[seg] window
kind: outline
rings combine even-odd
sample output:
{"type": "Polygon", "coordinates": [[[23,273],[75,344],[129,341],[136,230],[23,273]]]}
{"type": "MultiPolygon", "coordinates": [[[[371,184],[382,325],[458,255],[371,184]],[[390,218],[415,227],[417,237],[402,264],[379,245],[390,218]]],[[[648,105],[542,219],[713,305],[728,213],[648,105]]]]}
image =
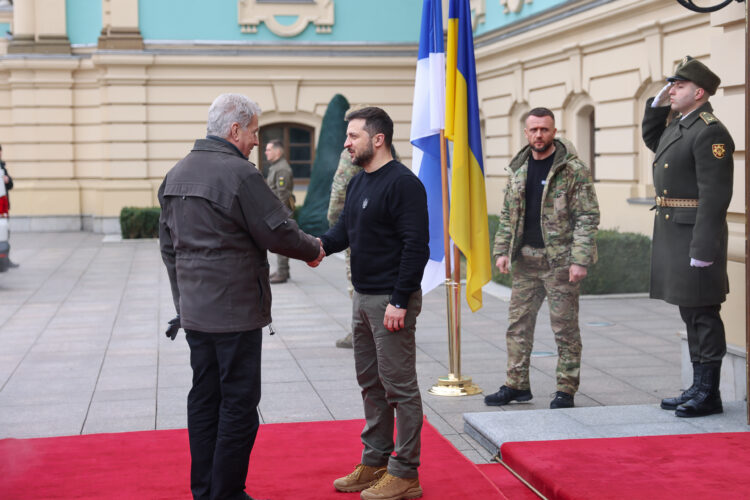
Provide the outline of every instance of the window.
{"type": "Polygon", "coordinates": [[[275,139],[281,141],[284,147],[284,154],[293,171],[295,182],[299,181],[306,185],[309,181],[314,155],[314,128],[294,123],[278,123],[262,127],[260,131],[260,148],[263,177],[267,176],[269,166],[264,154],[267,143],[275,139]]]}

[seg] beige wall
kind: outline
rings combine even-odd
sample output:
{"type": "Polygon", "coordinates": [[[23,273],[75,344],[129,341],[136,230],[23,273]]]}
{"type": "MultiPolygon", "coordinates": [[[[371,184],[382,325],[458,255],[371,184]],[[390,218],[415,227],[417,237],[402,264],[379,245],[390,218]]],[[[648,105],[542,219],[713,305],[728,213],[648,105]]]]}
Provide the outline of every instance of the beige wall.
{"type": "MultiPolygon", "coordinates": [[[[89,57],[67,59],[17,56],[0,60],[0,137],[4,138],[4,154],[16,181],[13,204],[14,216],[92,215],[98,217],[115,217],[124,205],[156,205],[155,191],[167,170],[188,152],[194,140],[205,135],[206,112],[213,99],[222,92],[241,92],[256,100],[263,110],[261,125],[292,121],[315,127],[317,136],[328,102],[337,93],[343,93],[351,103],[375,103],[386,108],[394,119],[397,149],[410,160],[409,133],[415,66],[409,58],[351,58],[289,57],[282,60],[259,56],[181,56],[138,54],[96,53],[89,57]]],[[[257,150],[250,158],[257,163],[257,150]]]]}
{"type": "MultiPolygon", "coordinates": [[[[414,47],[369,48],[390,53],[365,57],[354,55],[361,47],[336,46],[337,57],[315,55],[316,47],[300,48],[283,57],[246,52],[229,47],[234,55],[207,55],[192,46],[179,47],[185,52],[177,56],[150,44],[150,52],[77,49],[71,57],[15,54],[0,60],[0,131],[5,157],[17,183],[13,195],[14,220],[64,216],[115,218],[123,205],[156,205],[155,191],[165,172],[190,149],[193,140],[205,134],[206,111],[213,98],[221,92],[241,92],[258,101],[264,111],[260,124],[293,121],[314,127],[317,135],[327,103],[335,93],[342,93],[352,103],[384,106],[395,120],[395,145],[408,165],[411,158],[409,135],[415,66],[414,47]]],[[[729,343],[744,346],[744,106],[744,45],[744,4],[734,3],[714,15],[692,13],[671,0],[619,0],[503,39],[497,31],[475,39],[489,211],[498,213],[505,179],[504,168],[523,142],[522,117],[533,106],[547,106],[556,113],[559,133],[573,140],[587,158],[588,122],[581,117],[593,108],[596,119],[596,187],[602,211],[602,227],[651,234],[652,156],[640,139],[640,122],[646,99],[656,93],[679,60],[687,53],[704,61],[722,77],[722,86],[712,100],[718,117],[727,125],[735,140],[735,193],[730,209],[730,275],[732,292],[723,310],[729,343]]],[[[116,18],[105,24],[128,43],[139,36],[131,20],[116,18]]]]}

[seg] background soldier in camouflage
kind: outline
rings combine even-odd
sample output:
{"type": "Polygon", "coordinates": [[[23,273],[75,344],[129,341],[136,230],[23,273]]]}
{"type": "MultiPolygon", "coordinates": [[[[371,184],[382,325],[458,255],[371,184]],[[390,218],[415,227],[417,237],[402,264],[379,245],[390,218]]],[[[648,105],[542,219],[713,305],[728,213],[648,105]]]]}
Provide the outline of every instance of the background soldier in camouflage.
{"type": "MultiPolygon", "coordinates": [[[[348,150],[344,149],[341,154],[338,166],[333,178],[327,218],[330,226],[333,227],[337,221],[343,209],[346,197],[346,191],[349,181],[357,174],[364,169],[360,166],[354,165],[351,160],[348,150]]],[[[350,253],[350,248],[345,250],[347,281],[347,287],[351,299],[353,293],[353,286],[351,280],[350,253]]],[[[352,348],[352,333],[350,332],[343,338],[336,340],[336,346],[340,348],[352,348]]]]}
{"type": "MultiPolygon", "coordinates": [[[[282,143],[278,140],[272,140],[267,144],[265,152],[266,159],[271,163],[266,181],[273,192],[285,206],[289,207],[293,214],[295,201],[293,193],[293,174],[290,166],[284,156],[284,149],[282,143]]],[[[277,271],[270,276],[270,283],[284,283],[290,278],[288,257],[281,255],[277,255],[277,271]]]]}
{"type": "Polygon", "coordinates": [[[599,221],[599,208],[589,169],[577,156],[574,146],[568,141],[555,139],[554,114],[546,108],[535,108],[527,114],[525,133],[529,144],[516,155],[509,165],[509,178],[493,252],[499,272],[508,273],[511,260],[513,264],[512,292],[509,313],[509,325],[506,336],[508,358],[506,383],[495,393],[485,397],[485,404],[499,407],[513,401],[527,401],[533,398],[530,388],[529,369],[537,314],[546,295],[549,302],[551,324],[558,350],[556,394],[549,408],[565,408],[574,406],[574,394],[578,389],[580,377],[581,341],[578,319],[579,282],[587,275],[587,266],[596,262],[596,247],[594,239],[599,221]]]}

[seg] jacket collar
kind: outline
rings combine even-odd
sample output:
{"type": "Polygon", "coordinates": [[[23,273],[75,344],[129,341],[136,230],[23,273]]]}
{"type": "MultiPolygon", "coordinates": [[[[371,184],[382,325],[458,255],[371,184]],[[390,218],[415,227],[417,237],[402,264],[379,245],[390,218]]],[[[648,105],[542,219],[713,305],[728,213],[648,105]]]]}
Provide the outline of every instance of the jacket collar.
{"type": "Polygon", "coordinates": [[[248,158],[243,155],[235,145],[225,139],[219,137],[217,136],[209,135],[204,139],[200,139],[196,140],[192,151],[203,151],[220,152],[235,155],[247,160],[248,158]]]}
{"type": "Polygon", "coordinates": [[[702,105],[698,108],[694,110],[685,118],[680,120],[679,123],[680,127],[688,128],[694,124],[700,117],[701,113],[706,112],[712,112],[713,110],[712,105],[708,101],[702,105]]]}
{"type": "MultiPolygon", "coordinates": [[[[556,171],[567,163],[571,159],[577,156],[575,149],[569,141],[555,138],[553,141],[555,147],[554,158],[551,171],[556,171]]],[[[528,159],[531,154],[531,149],[529,145],[525,145],[520,151],[512,160],[508,168],[512,173],[516,172],[525,165],[528,165],[528,159]]]]}

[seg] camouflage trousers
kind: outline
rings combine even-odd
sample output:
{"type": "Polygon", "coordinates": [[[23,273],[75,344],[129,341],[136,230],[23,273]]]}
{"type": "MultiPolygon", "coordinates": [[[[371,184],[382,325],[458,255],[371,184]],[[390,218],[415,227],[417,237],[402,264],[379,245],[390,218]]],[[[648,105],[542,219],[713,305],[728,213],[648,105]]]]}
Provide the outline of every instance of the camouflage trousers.
{"type": "Polygon", "coordinates": [[[574,395],[579,387],[582,343],[578,323],[579,299],[579,283],[569,283],[569,266],[552,268],[548,265],[544,250],[526,246],[522,248],[520,257],[513,266],[512,292],[509,310],[509,325],[506,335],[508,357],[506,386],[522,390],[530,389],[529,369],[537,315],[545,297],[548,298],[551,326],[557,346],[558,356],[556,372],[557,390],[574,395]]]}
{"type": "Polygon", "coordinates": [[[288,278],[290,276],[289,259],[288,257],[283,255],[277,254],[277,274],[282,277],[288,278]]]}

